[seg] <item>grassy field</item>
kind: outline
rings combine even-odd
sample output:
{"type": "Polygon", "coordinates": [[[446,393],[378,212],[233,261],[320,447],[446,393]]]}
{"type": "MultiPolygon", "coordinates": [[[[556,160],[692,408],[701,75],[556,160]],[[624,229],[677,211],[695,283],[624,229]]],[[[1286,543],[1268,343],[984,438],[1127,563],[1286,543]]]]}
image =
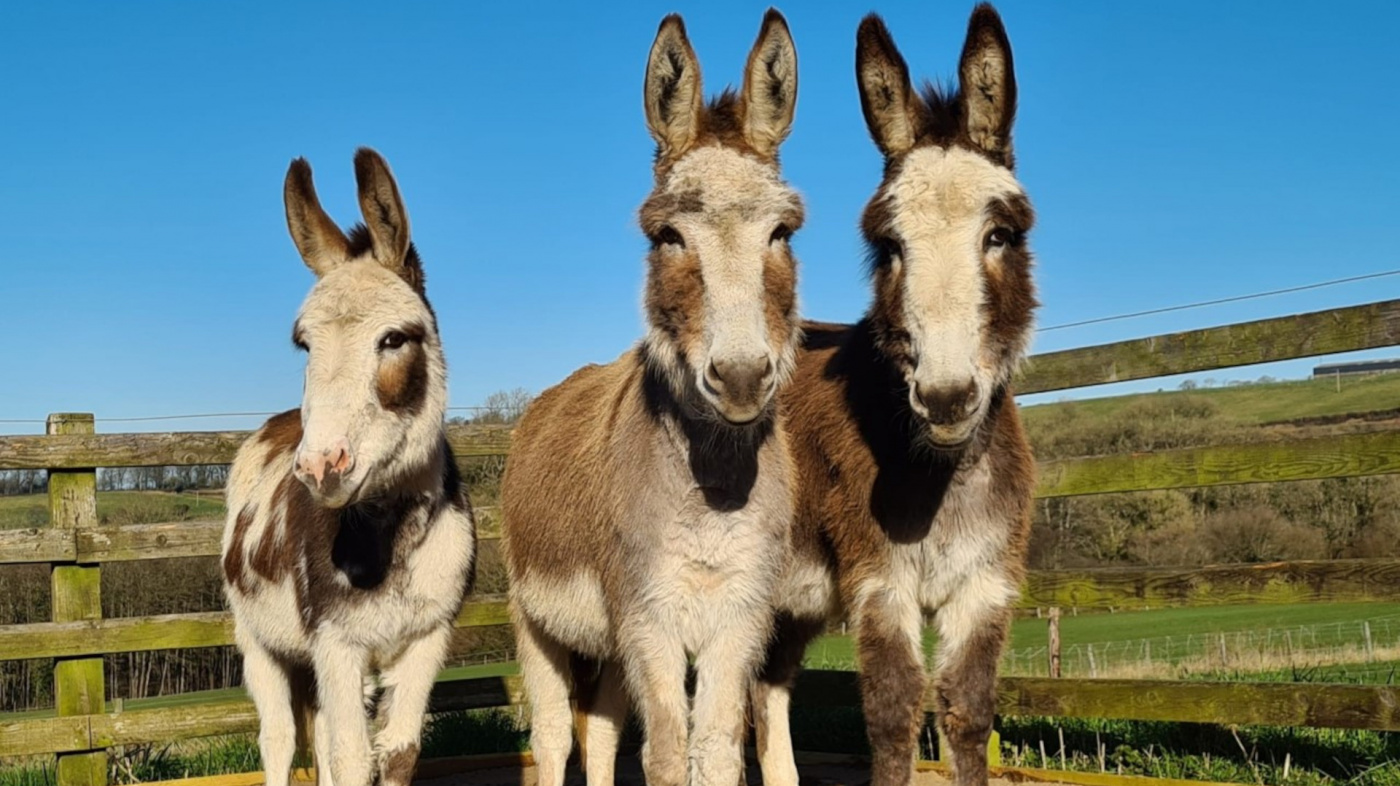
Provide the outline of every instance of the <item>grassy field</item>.
{"type": "MultiPolygon", "coordinates": [[[[1171,391],[1078,400],[1071,403],[1086,415],[1109,416],[1146,399],[1160,401],[1166,398],[1188,396],[1205,398],[1217,406],[1221,415],[1243,424],[1260,425],[1303,418],[1356,414],[1400,408],[1400,373],[1340,379],[1340,386],[1332,379],[1287,381],[1194,389],[1190,391],[1171,391]]],[[[1065,403],[1055,402],[1026,407],[1022,411],[1027,423],[1031,424],[1065,403]]]]}
{"type": "MultiPolygon", "coordinates": [[[[1061,640],[1063,650],[1079,645],[1108,645],[1152,639],[1199,637],[1276,629],[1308,628],[1324,630],[1322,641],[1298,642],[1300,649],[1308,642],[1322,647],[1359,644],[1360,621],[1369,620],[1393,620],[1400,616],[1400,603],[1353,603],[1349,604],[1301,604],[1172,609],[1146,611],[1065,615],[1061,622],[1061,640]],[[1326,639],[1332,625],[1338,626],[1338,635],[1326,639]]],[[[854,643],[848,636],[830,635],[819,638],[808,650],[806,664],[809,668],[848,669],[855,667],[854,643]]],[[[1009,649],[1020,650],[1042,647],[1047,644],[1048,626],[1045,620],[1027,618],[1014,621],[1009,649]]],[[[931,627],[925,629],[925,648],[930,652],[936,638],[931,627]]]]}
{"type": "MultiPolygon", "coordinates": [[[[225,512],[221,498],[207,491],[201,494],[161,492],[107,491],[97,493],[98,516],[101,523],[113,525],[155,523],[215,519],[221,519],[225,512]]],[[[49,522],[47,494],[0,496],[0,529],[14,529],[47,526],[49,522]]]]}

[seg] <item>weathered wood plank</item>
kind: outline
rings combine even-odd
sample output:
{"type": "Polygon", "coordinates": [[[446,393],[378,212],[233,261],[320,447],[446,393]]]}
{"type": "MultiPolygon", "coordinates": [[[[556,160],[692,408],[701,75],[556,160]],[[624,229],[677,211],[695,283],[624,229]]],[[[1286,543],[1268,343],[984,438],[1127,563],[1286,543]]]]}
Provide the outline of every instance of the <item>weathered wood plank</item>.
{"type": "Polygon", "coordinates": [[[76,551],[80,560],[95,562],[111,562],[162,558],[216,556],[220,554],[224,522],[220,520],[194,521],[105,527],[82,531],[77,534],[76,551]]]}
{"type": "MultiPolygon", "coordinates": [[[[1400,731],[1400,686],[1273,683],[1219,683],[1174,681],[1065,679],[1005,677],[998,684],[998,713],[1006,715],[1101,718],[1250,725],[1277,725],[1367,729],[1400,731]]],[[[68,718],[29,720],[0,725],[0,756],[78,750],[83,746],[99,747],[253,731],[257,726],[256,711],[247,699],[221,699],[216,702],[68,718]]],[[[436,684],[429,707],[434,712],[520,704],[525,698],[519,676],[444,681],[436,684]]],[[[795,705],[806,707],[859,707],[859,688],[855,672],[809,671],[800,675],[794,695],[795,705]]],[[[933,709],[932,687],[924,704],[933,709]]]]}
{"type": "Polygon", "coordinates": [[[491,626],[495,625],[510,624],[505,595],[479,595],[470,597],[459,612],[454,624],[458,628],[491,626]]]}
{"type": "Polygon", "coordinates": [[[1132,491],[1389,474],[1400,472],[1400,431],[1377,432],[1285,440],[1268,443],[1229,445],[1040,462],[1038,473],[1039,481],[1036,495],[1040,498],[1132,491]]]}
{"type": "MultiPolygon", "coordinates": [[[[179,557],[219,556],[224,523],[221,519],[107,527],[78,531],[76,549],[70,545],[44,543],[28,546],[25,537],[4,538],[7,533],[0,532],[0,562],[51,561],[22,558],[31,550],[47,554],[66,553],[84,562],[110,562],[179,557]]],[[[500,523],[499,508],[483,506],[475,510],[479,540],[488,541],[500,538],[500,523]]]]}
{"type": "Polygon", "coordinates": [[[1400,345],[1400,300],[1389,301],[1176,333],[1032,356],[1014,386],[1017,393],[1027,394],[1329,354],[1373,348],[1400,345]]]}
{"type": "MultiPolygon", "coordinates": [[[[233,643],[231,615],[225,611],[181,614],[0,626],[0,661],[51,657],[66,658],[127,652],[221,646],[233,643]]],[[[461,628],[509,624],[504,595],[481,595],[468,597],[456,619],[455,626],[461,628]]]]}
{"type": "Polygon", "coordinates": [[[154,741],[170,741],[217,735],[256,731],[259,727],[256,711],[250,699],[238,699],[199,704],[131,711],[91,716],[91,736],[94,747],[106,747],[154,741]]]}
{"type": "MultiPolygon", "coordinates": [[[[1088,608],[1149,608],[1313,602],[1400,601],[1400,559],[1283,562],[1252,565],[1220,565],[1189,569],[1144,567],[1031,572],[1020,602],[1022,608],[1053,606],[1088,608]]],[[[0,661],[25,658],[64,657],[133,651],[230,645],[232,619],[224,612],[71,622],[0,626],[0,661]]],[[[504,596],[481,595],[468,598],[456,620],[458,628],[510,624],[504,596]]]]}
{"type": "Polygon", "coordinates": [[[197,613],[21,625],[0,626],[0,660],[58,657],[62,658],[139,651],[218,646],[232,643],[232,616],[226,612],[197,613]]]}
{"type": "MultiPolygon", "coordinates": [[[[1400,687],[1303,683],[1222,683],[1183,681],[1002,677],[998,684],[998,710],[999,714],[1233,724],[1400,730],[1400,687]]],[[[860,707],[858,683],[855,672],[811,671],[800,674],[793,697],[794,705],[813,707],[860,707]]],[[[932,686],[925,698],[925,708],[934,710],[932,686]]]]}
{"type": "MultiPolygon", "coordinates": [[[[0,437],[0,469],[57,469],[99,467],[177,466],[231,463],[239,445],[253,432],[245,431],[195,432],[76,434],[0,437]]],[[[453,425],[447,428],[448,440],[459,459],[506,454],[509,447],[511,427],[506,425],[478,426],[453,425]]]]}
{"type": "Polygon", "coordinates": [[[0,564],[46,562],[62,562],[75,561],[77,555],[74,532],[47,528],[35,528],[18,530],[0,530],[0,564]]]}
{"type": "Polygon", "coordinates": [[[429,711],[433,713],[507,706],[526,703],[522,679],[518,676],[511,676],[444,681],[436,683],[430,698],[429,711]]]}
{"type": "Polygon", "coordinates": [[[1200,568],[1167,568],[1143,567],[1031,572],[1019,605],[1025,608],[1056,606],[1064,607],[1138,609],[1173,607],[1198,607],[1226,605],[1400,601],[1400,559],[1377,559],[1371,560],[1306,561],[1243,565],[1217,565],[1200,568]]]}
{"type": "MultiPolygon", "coordinates": [[[[1400,731],[1400,686],[1293,683],[1220,683],[1177,681],[1004,677],[998,684],[998,710],[1001,714],[1257,725],[1300,726],[1400,731]]],[[[933,709],[931,693],[926,699],[926,707],[933,709]]]]}
{"type": "Polygon", "coordinates": [[[0,721],[0,758],[53,753],[57,751],[82,750],[89,747],[89,722],[87,716],[0,721]]]}

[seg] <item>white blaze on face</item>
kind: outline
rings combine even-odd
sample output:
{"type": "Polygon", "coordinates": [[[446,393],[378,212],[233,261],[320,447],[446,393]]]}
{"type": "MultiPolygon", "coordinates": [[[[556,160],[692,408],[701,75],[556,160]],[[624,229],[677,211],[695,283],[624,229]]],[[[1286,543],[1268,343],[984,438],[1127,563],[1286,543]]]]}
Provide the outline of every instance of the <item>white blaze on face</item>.
{"type": "Polygon", "coordinates": [[[297,319],[297,339],[309,347],[302,406],[303,437],[298,456],[334,456],[341,447],[349,452],[348,466],[338,486],[311,490],[324,493],[323,503],[336,506],[348,503],[367,482],[378,488],[393,482],[396,466],[411,466],[436,448],[436,435],[446,407],[445,364],[428,306],[400,277],[371,260],[344,263],[322,277],[310,293],[297,319]],[[386,407],[382,393],[385,381],[395,382],[398,370],[422,375],[412,383],[423,388],[415,406],[386,407]],[[422,344],[411,343],[393,349],[381,346],[385,335],[411,327],[422,329],[422,344]],[[413,355],[422,352],[421,363],[413,355]]]}
{"type": "MultiPolygon", "coordinates": [[[[676,211],[668,221],[684,240],[685,252],[697,256],[703,285],[703,347],[687,347],[689,363],[702,393],[727,416],[755,417],[791,369],[796,353],[792,335],[771,335],[765,280],[765,259],[769,253],[785,253],[774,245],[788,240],[774,238],[775,230],[800,220],[801,204],[796,192],[781,180],[776,167],[719,145],[699,148],[678,161],[667,177],[665,193],[686,197],[700,209],[676,211]],[[723,370],[728,363],[766,377],[760,386],[764,392],[750,413],[748,404],[719,398],[705,385],[705,376],[711,364],[723,370]]],[[[662,253],[681,253],[678,249],[662,253]]]]}
{"type": "Polygon", "coordinates": [[[913,408],[925,415],[914,390],[950,390],[972,385],[977,393],[969,403],[969,422],[948,428],[941,435],[951,442],[968,436],[984,412],[996,383],[997,359],[986,339],[985,280],[987,265],[996,265],[998,252],[984,252],[987,233],[993,228],[987,208],[994,200],[1024,193],[1011,172],[970,151],[925,146],[907,154],[895,179],[887,186],[892,228],[902,244],[902,257],[894,260],[903,283],[903,322],[912,343],[916,366],[907,374],[913,408]]]}

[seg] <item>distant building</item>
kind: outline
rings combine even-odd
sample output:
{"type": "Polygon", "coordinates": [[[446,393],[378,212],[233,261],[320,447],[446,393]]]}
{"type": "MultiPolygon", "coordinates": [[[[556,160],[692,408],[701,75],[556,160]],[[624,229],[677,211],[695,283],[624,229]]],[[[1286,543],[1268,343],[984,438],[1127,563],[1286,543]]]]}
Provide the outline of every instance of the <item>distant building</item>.
{"type": "Polygon", "coordinates": [[[1342,363],[1323,364],[1315,367],[1312,374],[1314,379],[1323,378],[1331,378],[1339,376],[1370,375],[1400,371],[1400,359],[1389,359],[1387,360],[1365,361],[1342,363]]]}

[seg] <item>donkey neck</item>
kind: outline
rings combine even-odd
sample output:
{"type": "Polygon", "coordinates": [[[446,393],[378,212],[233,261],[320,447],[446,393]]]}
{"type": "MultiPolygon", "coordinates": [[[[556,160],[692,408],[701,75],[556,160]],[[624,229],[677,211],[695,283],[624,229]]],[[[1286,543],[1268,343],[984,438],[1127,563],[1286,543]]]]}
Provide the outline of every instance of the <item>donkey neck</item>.
{"type": "Polygon", "coordinates": [[[661,373],[643,360],[642,397],[648,415],[685,462],[692,479],[710,507],[719,510],[735,510],[745,506],[758,480],[761,467],[760,454],[777,433],[776,415],[771,412],[760,417],[758,422],[743,426],[735,426],[723,422],[715,415],[704,412],[697,392],[691,401],[678,400],[671,386],[661,373]]]}
{"type": "Polygon", "coordinates": [[[398,546],[403,543],[415,544],[422,539],[440,509],[451,502],[450,495],[452,487],[461,485],[458,470],[448,451],[445,438],[440,437],[440,447],[426,464],[415,468],[383,492],[355,502],[337,511],[326,511],[336,519],[331,544],[331,561],[356,589],[373,589],[384,581],[393,565],[398,546]]]}

